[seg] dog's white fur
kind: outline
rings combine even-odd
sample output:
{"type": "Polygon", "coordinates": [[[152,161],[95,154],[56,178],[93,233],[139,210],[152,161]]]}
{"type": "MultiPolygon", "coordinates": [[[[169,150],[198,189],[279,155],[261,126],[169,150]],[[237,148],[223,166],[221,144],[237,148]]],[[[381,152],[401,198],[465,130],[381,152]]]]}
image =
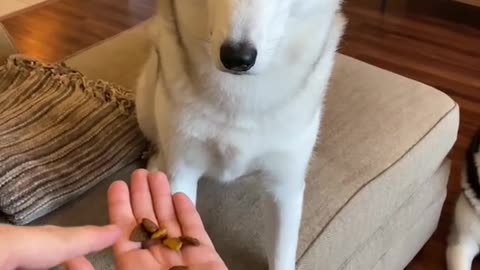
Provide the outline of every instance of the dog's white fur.
{"type": "Polygon", "coordinates": [[[339,12],[340,0],[184,0],[180,1],[158,0],[158,8],[151,27],[152,50],[139,80],[136,101],[138,122],[145,135],[160,151],[149,160],[148,169],[166,171],[170,179],[172,192],[184,192],[195,202],[197,194],[197,183],[202,176],[209,177],[225,182],[232,181],[248,174],[258,173],[265,188],[267,252],[270,270],[291,270],[295,268],[297,242],[301,219],[306,172],[317,137],[323,110],[323,100],[331,73],[335,54],[345,23],[343,16],[339,12]],[[259,50],[256,65],[245,75],[235,75],[225,72],[219,57],[220,46],[227,39],[237,41],[247,39],[259,50]]]}
{"type": "Polygon", "coordinates": [[[480,219],[478,214],[470,204],[464,194],[461,194],[457,201],[455,209],[454,220],[448,240],[447,257],[448,270],[470,270],[472,265],[472,261],[479,251],[480,239],[480,219]]]}
{"type": "MultiPolygon", "coordinates": [[[[476,198],[476,195],[470,187],[467,181],[466,168],[462,174],[462,186],[464,190],[457,199],[453,220],[450,233],[448,240],[447,254],[447,260],[448,270],[470,270],[471,268],[474,257],[480,252],[480,200],[476,198]]],[[[477,166],[476,168],[480,174],[480,153],[475,153],[474,159],[477,166]]]]}

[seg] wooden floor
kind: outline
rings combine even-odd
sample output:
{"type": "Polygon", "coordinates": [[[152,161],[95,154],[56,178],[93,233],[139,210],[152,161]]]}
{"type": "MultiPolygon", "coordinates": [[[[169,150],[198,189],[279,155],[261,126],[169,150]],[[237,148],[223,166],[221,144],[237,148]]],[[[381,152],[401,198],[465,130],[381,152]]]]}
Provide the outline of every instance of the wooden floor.
{"type": "Polygon", "coordinates": [[[2,20],[3,24],[12,35],[19,51],[45,61],[58,61],[80,50],[133,26],[150,17],[155,0],[53,0],[27,11],[2,20]]]}
{"type": "MultiPolygon", "coordinates": [[[[446,269],[444,256],[446,236],[451,219],[454,201],[459,191],[460,170],[463,162],[463,154],[473,133],[480,125],[480,9],[453,3],[449,0],[389,0],[385,12],[381,11],[379,0],[350,0],[345,3],[344,9],[348,16],[349,23],[345,37],[340,49],[341,52],[364,61],[434,86],[448,94],[461,105],[461,123],[458,141],[450,155],[453,160],[452,176],[449,183],[447,200],[444,207],[438,229],[430,240],[406,269],[413,270],[446,269]]],[[[46,61],[58,61],[75,52],[113,35],[140,22],[151,15],[154,0],[57,0],[50,3],[3,20],[4,24],[11,33],[20,51],[46,61]]],[[[473,269],[480,270],[480,262],[475,262],[473,269]]]]}

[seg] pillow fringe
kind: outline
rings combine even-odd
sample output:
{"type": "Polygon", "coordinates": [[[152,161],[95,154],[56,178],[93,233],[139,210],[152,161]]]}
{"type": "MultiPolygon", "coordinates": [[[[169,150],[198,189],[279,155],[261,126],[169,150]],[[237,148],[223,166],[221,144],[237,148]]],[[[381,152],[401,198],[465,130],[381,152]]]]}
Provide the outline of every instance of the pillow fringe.
{"type": "Polygon", "coordinates": [[[49,74],[51,79],[56,79],[73,91],[79,89],[86,94],[95,98],[104,104],[106,103],[113,104],[118,108],[121,114],[126,115],[130,115],[135,114],[134,94],[123,87],[112,83],[101,80],[88,80],[81,72],[69,67],[64,63],[59,63],[49,64],[41,62],[20,54],[16,54],[10,56],[2,67],[0,67],[0,90],[5,85],[15,86],[24,83],[29,80],[33,83],[38,81],[38,77],[44,77],[49,74]]]}

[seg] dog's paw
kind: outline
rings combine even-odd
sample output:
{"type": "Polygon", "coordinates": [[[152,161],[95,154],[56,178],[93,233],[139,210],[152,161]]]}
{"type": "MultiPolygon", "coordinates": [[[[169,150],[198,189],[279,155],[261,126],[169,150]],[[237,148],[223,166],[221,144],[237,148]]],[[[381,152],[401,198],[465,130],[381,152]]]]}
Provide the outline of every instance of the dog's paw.
{"type": "Polygon", "coordinates": [[[150,156],[150,157],[147,164],[147,170],[151,172],[164,172],[164,165],[162,156],[158,153],[158,152],[154,154],[150,156]]]}
{"type": "Polygon", "coordinates": [[[141,157],[143,160],[147,160],[151,157],[157,153],[158,153],[158,149],[157,148],[154,144],[150,143],[149,143],[147,147],[144,152],[143,152],[141,157]]]}

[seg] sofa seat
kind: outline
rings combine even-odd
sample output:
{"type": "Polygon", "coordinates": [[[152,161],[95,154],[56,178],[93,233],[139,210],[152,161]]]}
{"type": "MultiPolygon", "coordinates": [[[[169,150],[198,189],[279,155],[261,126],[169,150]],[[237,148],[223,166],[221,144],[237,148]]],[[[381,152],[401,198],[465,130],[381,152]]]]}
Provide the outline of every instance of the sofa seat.
{"type": "MultiPolygon", "coordinates": [[[[343,55],[338,55],[325,105],[325,114],[320,137],[308,176],[302,224],[298,249],[298,269],[357,269],[403,269],[431,235],[436,226],[445,197],[450,162],[445,158],[456,140],[459,121],[459,108],[453,100],[436,89],[343,55]]],[[[255,179],[250,178],[225,186],[205,180],[200,183],[198,207],[217,248],[231,270],[256,269],[267,269],[265,254],[261,242],[263,229],[260,195],[255,179]]],[[[134,79],[145,56],[147,44],[141,25],[69,58],[66,62],[92,78],[101,78],[134,88],[134,79]]],[[[34,224],[56,224],[61,225],[104,224],[108,222],[106,203],[106,191],[110,182],[117,179],[127,180],[133,169],[144,165],[140,162],[123,169],[73,202],[38,220],[34,224]]],[[[89,256],[98,269],[114,269],[109,250],[89,256]]]]}

